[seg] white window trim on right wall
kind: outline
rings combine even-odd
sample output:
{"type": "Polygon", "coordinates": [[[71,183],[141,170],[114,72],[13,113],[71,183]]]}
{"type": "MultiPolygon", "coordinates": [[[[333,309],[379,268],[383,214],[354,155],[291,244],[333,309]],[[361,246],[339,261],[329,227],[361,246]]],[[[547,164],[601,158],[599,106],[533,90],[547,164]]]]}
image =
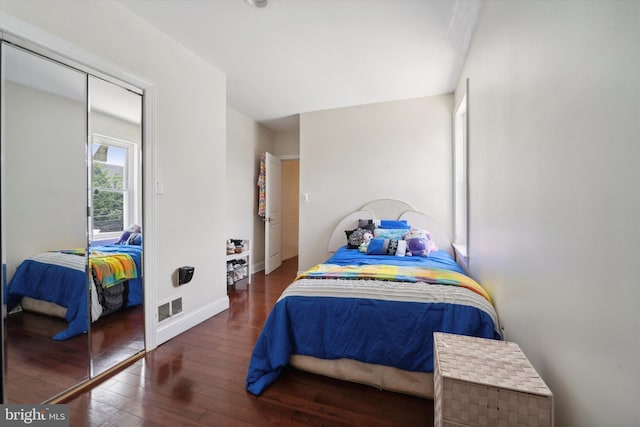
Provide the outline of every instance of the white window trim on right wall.
{"type": "Polygon", "coordinates": [[[464,93],[454,112],[453,123],[454,130],[453,149],[453,220],[454,228],[453,245],[456,257],[456,261],[466,270],[469,265],[469,193],[468,166],[468,97],[469,81],[467,78],[464,93]]]}

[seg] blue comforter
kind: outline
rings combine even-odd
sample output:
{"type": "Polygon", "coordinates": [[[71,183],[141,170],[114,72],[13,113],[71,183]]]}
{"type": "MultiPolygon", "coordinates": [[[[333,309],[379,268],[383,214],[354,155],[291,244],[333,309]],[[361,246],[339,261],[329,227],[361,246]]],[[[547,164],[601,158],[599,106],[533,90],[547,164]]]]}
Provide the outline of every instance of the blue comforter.
{"type": "MultiPolygon", "coordinates": [[[[314,279],[298,279],[285,290],[271,312],[254,348],[246,380],[246,389],[253,394],[260,395],[276,379],[294,353],[325,359],[347,358],[369,363],[391,366],[410,371],[433,372],[433,332],[444,332],[499,339],[496,313],[490,302],[468,289],[449,286],[372,280],[314,279]]],[[[327,263],[343,265],[361,265],[374,264],[424,266],[428,268],[449,269],[458,272],[463,271],[448,254],[442,251],[433,252],[429,258],[413,257],[373,256],[342,248],[327,263]]]]}
{"type": "MultiPolygon", "coordinates": [[[[53,252],[39,255],[23,261],[18,267],[7,288],[7,310],[12,310],[21,300],[25,296],[54,303],[67,309],[65,318],[68,323],[68,328],[51,337],[55,340],[64,340],[87,331],[89,315],[88,306],[88,279],[85,268],[86,260],[84,256],[58,252],[53,252]]],[[[143,298],[141,260],[142,250],[141,246],[106,245],[90,248],[93,250],[110,253],[126,253],[132,256],[138,270],[138,279],[130,280],[127,307],[134,306],[142,303],[143,298]]]]}
{"type": "Polygon", "coordinates": [[[385,255],[371,255],[365,254],[354,249],[349,249],[344,245],[330,258],[325,262],[326,264],[349,265],[375,265],[379,264],[404,266],[402,265],[415,266],[419,266],[427,268],[439,268],[454,271],[465,275],[463,270],[447,252],[439,250],[431,253],[428,257],[410,256],[406,256],[402,257],[385,255]]]}

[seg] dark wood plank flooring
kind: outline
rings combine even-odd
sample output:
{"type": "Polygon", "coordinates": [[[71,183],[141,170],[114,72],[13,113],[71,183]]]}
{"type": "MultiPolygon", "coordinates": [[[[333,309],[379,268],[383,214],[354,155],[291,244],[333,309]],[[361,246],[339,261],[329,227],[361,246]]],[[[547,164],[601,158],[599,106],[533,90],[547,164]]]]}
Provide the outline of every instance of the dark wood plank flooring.
{"type": "Polygon", "coordinates": [[[120,363],[145,349],[144,334],[144,305],[132,307],[106,315],[91,325],[91,348],[93,377],[120,363]]]}
{"type": "MultiPolygon", "coordinates": [[[[9,403],[40,403],[76,385],[89,376],[89,344],[85,333],[63,341],[55,341],[50,338],[68,327],[66,320],[31,312],[20,312],[7,316],[6,327],[7,374],[5,380],[5,389],[9,403]]],[[[144,309],[141,305],[107,315],[91,325],[92,333],[91,349],[94,375],[98,374],[119,363],[144,349],[144,309]]]]}
{"type": "Polygon", "coordinates": [[[433,401],[379,390],[371,387],[335,380],[290,368],[258,398],[245,391],[245,377],[253,346],[270,311],[281,292],[295,277],[298,262],[295,258],[284,262],[282,267],[265,277],[263,273],[254,273],[251,285],[242,282],[229,289],[230,308],[153,350],[127,368],[94,388],[79,395],[69,402],[72,426],[277,426],[431,426],[433,422],[433,401]]]}

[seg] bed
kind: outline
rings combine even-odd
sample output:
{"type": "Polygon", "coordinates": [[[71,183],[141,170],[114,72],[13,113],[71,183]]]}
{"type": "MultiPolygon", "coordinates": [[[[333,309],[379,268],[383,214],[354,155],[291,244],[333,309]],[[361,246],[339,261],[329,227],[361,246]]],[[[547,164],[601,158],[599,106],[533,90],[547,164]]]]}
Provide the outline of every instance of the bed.
{"type": "Polygon", "coordinates": [[[93,323],[101,317],[119,310],[141,304],[143,300],[142,269],[142,246],[132,245],[100,245],[90,247],[90,257],[91,275],[87,275],[85,250],[59,250],[40,253],[22,261],[16,270],[7,287],[7,309],[11,311],[20,304],[23,309],[64,318],[68,323],[68,328],[56,334],[51,339],[58,340],[65,340],[88,331],[88,304],[90,304],[91,319],[93,323]],[[92,296],[88,299],[87,290],[92,296]]]}
{"type": "Polygon", "coordinates": [[[389,199],[372,201],[344,218],[338,225],[329,240],[329,252],[334,254],[326,261],[301,274],[284,291],[273,308],[254,347],[246,379],[246,390],[257,396],[276,380],[287,364],[303,370],[344,380],[367,384],[379,388],[433,399],[433,332],[446,332],[495,339],[500,339],[498,318],[491,300],[484,289],[465,273],[454,260],[452,246],[447,234],[435,222],[406,203],[389,199]],[[405,222],[411,226],[428,230],[439,249],[427,257],[374,255],[346,248],[345,231],[352,230],[364,221],[378,222],[387,218],[405,222]]]}

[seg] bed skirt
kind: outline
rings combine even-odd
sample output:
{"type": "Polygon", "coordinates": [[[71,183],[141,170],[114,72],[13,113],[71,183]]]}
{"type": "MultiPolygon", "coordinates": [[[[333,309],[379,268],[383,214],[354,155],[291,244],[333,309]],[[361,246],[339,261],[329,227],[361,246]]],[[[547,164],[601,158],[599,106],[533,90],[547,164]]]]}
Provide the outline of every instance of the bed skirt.
{"type": "MultiPolygon", "coordinates": [[[[64,319],[66,318],[67,308],[52,302],[37,299],[26,296],[21,298],[21,305],[24,310],[64,319]]],[[[91,287],[91,317],[93,323],[103,314],[103,308],[100,304],[95,285],[91,287]]]]}
{"type": "Polygon", "coordinates": [[[411,395],[423,398],[434,399],[434,392],[433,373],[407,371],[383,365],[369,364],[346,358],[331,360],[321,359],[313,357],[293,354],[288,362],[295,368],[309,372],[342,380],[368,385],[379,389],[411,395]]]}
{"type": "Polygon", "coordinates": [[[66,308],[52,302],[40,300],[25,296],[21,301],[22,308],[27,311],[30,311],[54,317],[65,319],[67,310],[66,308]]]}

